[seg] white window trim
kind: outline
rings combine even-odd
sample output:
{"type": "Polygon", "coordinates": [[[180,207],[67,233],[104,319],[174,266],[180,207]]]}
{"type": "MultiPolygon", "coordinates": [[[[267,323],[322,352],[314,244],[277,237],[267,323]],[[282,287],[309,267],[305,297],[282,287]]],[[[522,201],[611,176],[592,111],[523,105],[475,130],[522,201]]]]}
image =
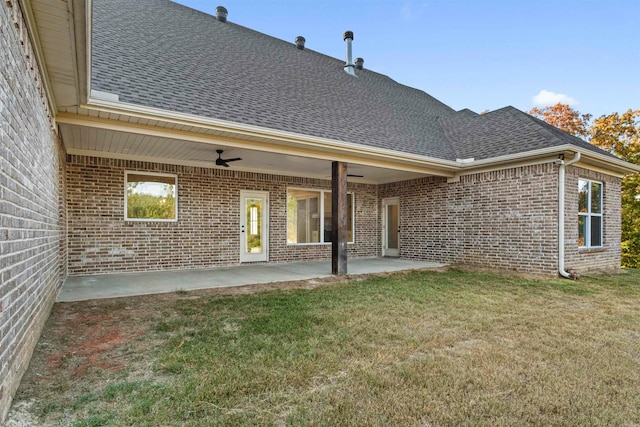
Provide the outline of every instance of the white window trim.
{"type": "Polygon", "coordinates": [[[592,249],[604,247],[604,220],[603,216],[604,206],[604,183],[599,181],[583,178],[579,178],[577,182],[584,181],[588,182],[587,206],[588,210],[587,212],[582,212],[578,211],[578,215],[585,217],[586,228],[585,233],[585,246],[579,246],[579,249],[592,249]],[[600,184],[601,191],[600,192],[600,201],[601,213],[591,213],[591,201],[592,183],[600,184]],[[591,245],[591,217],[601,217],[600,224],[600,228],[601,244],[596,246],[591,245]]]}
{"type": "MultiPolygon", "coordinates": [[[[294,187],[288,187],[286,193],[287,200],[290,190],[320,192],[320,217],[324,219],[324,193],[332,194],[332,190],[312,188],[294,187]]],[[[355,195],[351,190],[346,193],[352,196],[352,219],[353,241],[348,241],[347,244],[355,244],[356,226],[355,208],[356,204],[355,195]]],[[[333,242],[320,242],[298,243],[289,243],[287,233],[285,230],[285,239],[287,243],[287,246],[308,246],[329,245],[333,242]]],[[[324,241],[324,220],[320,222],[320,235],[324,241]]],[[[286,215],[288,220],[289,213],[287,208],[286,215]]]]}
{"type": "Polygon", "coordinates": [[[130,170],[125,170],[124,175],[124,220],[127,222],[169,222],[167,223],[178,222],[179,215],[178,210],[178,174],[173,174],[161,173],[130,170]],[[127,192],[128,174],[139,175],[169,177],[173,177],[175,182],[174,186],[175,190],[175,209],[176,217],[173,219],[159,219],[137,218],[128,218],[128,201],[127,192]]]}

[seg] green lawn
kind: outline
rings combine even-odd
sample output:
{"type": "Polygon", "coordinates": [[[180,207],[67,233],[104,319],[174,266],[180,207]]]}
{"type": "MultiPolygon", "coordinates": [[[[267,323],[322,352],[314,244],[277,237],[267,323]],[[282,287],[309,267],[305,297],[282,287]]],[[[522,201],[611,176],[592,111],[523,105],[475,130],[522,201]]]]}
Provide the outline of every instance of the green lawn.
{"type": "MultiPolygon", "coordinates": [[[[156,313],[137,320],[144,331],[134,339],[110,350],[109,357],[126,367],[115,372],[95,366],[75,379],[59,375],[47,383],[28,385],[19,399],[36,400],[33,409],[44,422],[83,426],[234,425],[418,426],[445,425],[638,425],[640,421],[640,270],[614,276],[584,277],[579,281],[532,279],[490,273],[453,270],[445,272],[411,272],[319,286],[314,289],[280,290],[236,296],[178,293],[159,302],[149,298],[117,303],[110,302],[110,321],[117,326],[119,317],[131,315],[132,309],[156,313]]],[[[71,355],[61,362],[62,371],[77,361],[71,355]]],[[[70,309],[55,308],[50,324],[64,311],[68,317],[70,309]]],[[[47,336],[45,342],[70,338],[47,336]]]]}

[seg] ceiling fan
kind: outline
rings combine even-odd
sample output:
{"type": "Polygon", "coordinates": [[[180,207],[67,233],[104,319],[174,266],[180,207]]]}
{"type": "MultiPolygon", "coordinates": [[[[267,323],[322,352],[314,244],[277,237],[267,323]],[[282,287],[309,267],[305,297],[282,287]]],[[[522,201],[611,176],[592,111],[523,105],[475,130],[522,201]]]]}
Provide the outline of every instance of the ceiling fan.
{"type": "Polygon", "coordinates": [[[218,153],[218,157],[215,162],[217,166],[229,167],[229,166],[228,162],[232,162],[242,160],[241,158],[222,159],[221,156],[224,150],[219,149],[215,151],[218,153]]]}

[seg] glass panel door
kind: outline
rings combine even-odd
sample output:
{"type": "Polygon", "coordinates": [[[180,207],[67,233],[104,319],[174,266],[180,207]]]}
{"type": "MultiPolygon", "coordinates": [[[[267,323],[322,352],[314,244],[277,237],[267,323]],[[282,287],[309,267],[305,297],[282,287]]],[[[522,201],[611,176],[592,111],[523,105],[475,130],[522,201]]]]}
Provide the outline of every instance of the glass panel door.
{"type": "Polygon", "coordinates": [[[268,212],[268,193],[263,192],[241,191],[241,198],[240,248],[240,262],[259,262],[268,260],[268,229],[267,224],[268,212]]]}
{"type": "Polygon", "coordinates": [[[383,199],[383,208],[382,217],[383,221],[382,228],[383,234],[382,245],[383,243],[382,252],[383,256],[395,257],[399,256],[400,243],[399,236],[399,199],[397,198],[383,199]]]}
{"type": "Polygon", "coordinates": [[[398,217],[398,205],[387,205],[387,221],[388,225],[387,230],[387,249],[398,249],[398,228],[399,224],[398,217]]]}

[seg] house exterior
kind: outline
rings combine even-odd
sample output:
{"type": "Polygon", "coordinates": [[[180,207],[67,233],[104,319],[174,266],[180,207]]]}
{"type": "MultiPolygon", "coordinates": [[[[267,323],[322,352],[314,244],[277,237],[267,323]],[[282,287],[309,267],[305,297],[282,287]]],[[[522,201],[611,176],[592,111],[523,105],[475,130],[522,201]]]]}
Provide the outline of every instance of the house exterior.
{"type": "Polygon", "coordinates": [[[304,47],[302,39],[282,41],[229,22],[224,8],[214,17],[165,0],[5,0],[0,5],[0,164],[0,279],[0,420],[4,417],[53,303],[67,275],[202,268],[243,263],[330,259],[333,251],[351,257],[395,256],[551,275],[568,275],[567,271],[617,270],[620,265],[620,184],[622,176],[640,169],[510,106],[480,116],[468,110],[456,111],[423,92],[361,67],[362,62],[331,58],[304,47]]]}

